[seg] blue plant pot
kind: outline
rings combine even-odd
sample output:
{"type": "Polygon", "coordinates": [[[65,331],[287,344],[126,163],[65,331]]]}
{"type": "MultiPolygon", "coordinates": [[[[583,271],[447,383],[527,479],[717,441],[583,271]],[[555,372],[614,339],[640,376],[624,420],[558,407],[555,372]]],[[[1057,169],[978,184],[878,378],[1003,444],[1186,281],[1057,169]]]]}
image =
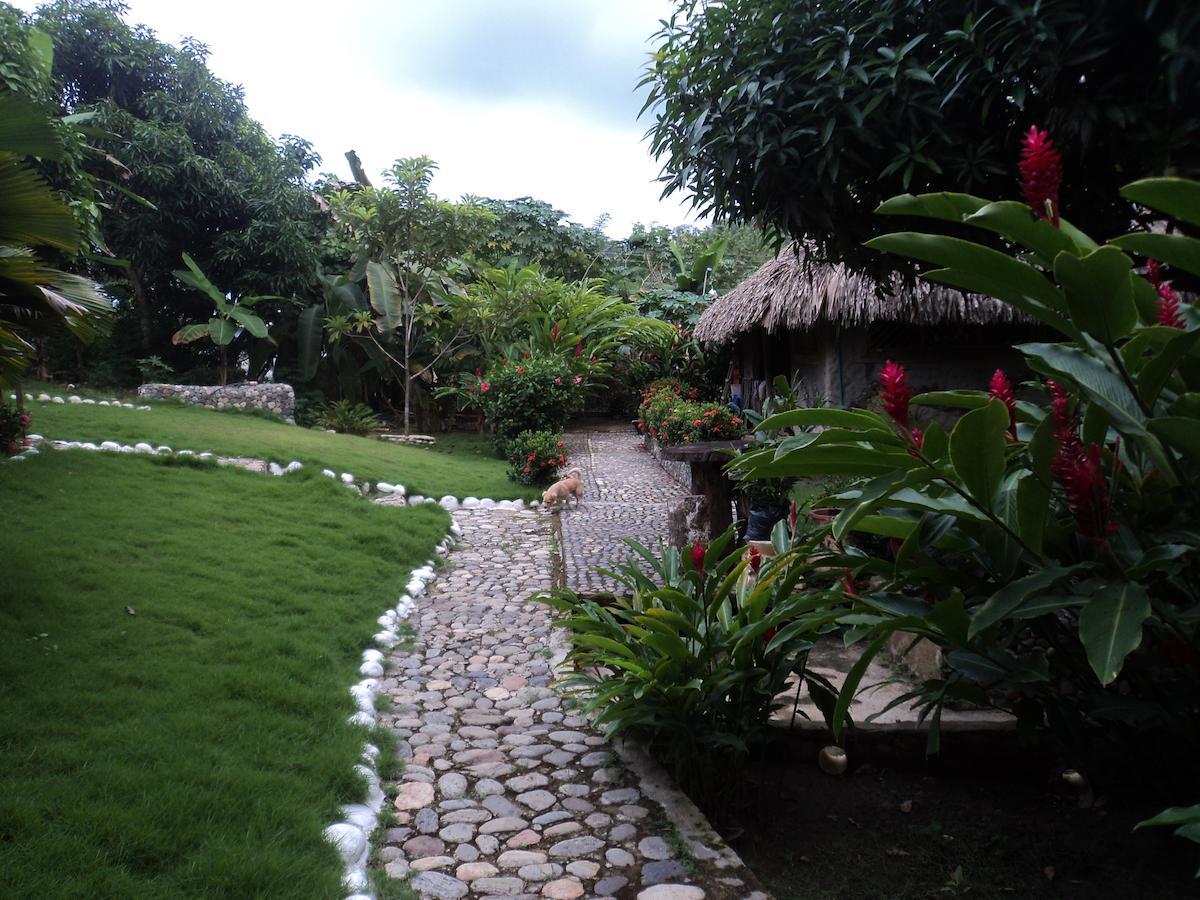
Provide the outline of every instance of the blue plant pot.
{"type": "Polygon", "coordinates": [[[770,539],[772,530],[777,522],[783,519],[787,514],[787,508],[781,504],[752,507],[749,514],[746,535],[746,540],[755,540],[764,541],[770,539]]]}

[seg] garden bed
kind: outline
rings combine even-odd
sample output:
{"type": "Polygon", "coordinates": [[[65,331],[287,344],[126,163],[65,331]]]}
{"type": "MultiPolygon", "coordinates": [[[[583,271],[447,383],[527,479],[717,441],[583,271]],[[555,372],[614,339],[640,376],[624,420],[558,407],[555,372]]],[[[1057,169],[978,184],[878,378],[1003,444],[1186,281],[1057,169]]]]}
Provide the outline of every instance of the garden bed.
{"type": "Polygon", "coordinates": [[[1134,824],[1162,809],[1165,802],[1143,794],[1102,796],[1092,809],[1080,809],[1076,799],[1048,769],[1025,769],[1019,774],[973,755],[955,760],[889,767],[877,763],[853,764],[846,777],[831,777],[820,770],[808,749],[783,741],[775,752],[755,761],[738,793],[739,805],[718,829],[778,900],[861,900],[865,898],[935,898],[964,895],[974,898],[1179,898],[1196,896],[1195,847],[1161,828],[1132,832],[1134,824]]]}

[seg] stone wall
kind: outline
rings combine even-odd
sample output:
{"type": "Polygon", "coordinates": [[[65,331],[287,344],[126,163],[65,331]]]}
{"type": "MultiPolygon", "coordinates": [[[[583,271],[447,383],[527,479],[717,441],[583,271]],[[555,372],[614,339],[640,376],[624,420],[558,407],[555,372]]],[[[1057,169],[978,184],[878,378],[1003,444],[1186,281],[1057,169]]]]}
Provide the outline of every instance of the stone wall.
{"type": "Polygon", "coordinates": [[[294,412],[295,400],[293,388],[286,384],[248,382],[222,386],[198,385],[144,384],[137,390],[140,398],[160,400],[173,399],[213,409],[263,409],[280,416],[289,422],[294,422],[294,412]]]}
{"type": "Polygon", "coordinates": [[[643,435],[643,441],[646,448],[657,461],[664,471],[689,491],[692,491],[691,469],[689,464],[685,462],[672,460],[663,460],[661,453],[662,449],[656,440],[647,435],[643,435]]]}

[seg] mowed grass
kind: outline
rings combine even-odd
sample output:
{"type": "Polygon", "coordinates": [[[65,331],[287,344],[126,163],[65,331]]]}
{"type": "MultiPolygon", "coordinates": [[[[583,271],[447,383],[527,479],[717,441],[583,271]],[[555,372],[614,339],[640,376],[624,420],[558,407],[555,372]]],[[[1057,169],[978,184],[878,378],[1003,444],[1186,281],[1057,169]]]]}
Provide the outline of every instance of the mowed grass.
{"type": "Polygon", "coordinates": [[[330,898],[342,896],[339,859],[321,835],[342,803],[361,800],[363,787],[353,772],[365,734],[346,723],[354,708],[348,693],[379,616],[400,594],[412,568],[428,560],[450,521],[442,509],[381,507],[310,471],[277,479],[228,467],[175,465],[164,459],[70,451],[46,452],[23,462],[0,465],[0,702],[0,896],[7,898],[330,898]]]}
{"type": "MultiPolygon", "coordinates": [[[[110,439],[129,444],[140,442],[239,456],[251,456],[285,464],[296,459],[308,466],[352,473],[358,480],[383,481],[403,484],[410,494],[501,499],[532,499],[541,493],[509,480],[506,463],[493,455],[489,439],[478,435],[455,435],[442,440],[432,449],[400,445],[375,439],[304,428],[245,413],[217,411],[171,403],[153,403],[151,412],[81,404],[58,404],[34,401],[26,403],[32,419],[31,431],[53,439],[98,442],[110,439]]],[[[53,396],[76,392],[59,387],[33,384],[26,388],[36,396],[42,389],[53,396]]]]}

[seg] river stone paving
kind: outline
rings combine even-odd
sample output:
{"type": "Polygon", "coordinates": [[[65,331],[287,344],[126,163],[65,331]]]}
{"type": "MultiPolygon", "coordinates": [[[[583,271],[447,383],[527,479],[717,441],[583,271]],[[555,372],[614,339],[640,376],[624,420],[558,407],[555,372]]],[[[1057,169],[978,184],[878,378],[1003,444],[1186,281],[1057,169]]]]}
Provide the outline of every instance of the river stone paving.
{"type": "MultiPolygon", "coordinates": [[[[406,879],[424,897],[637,898],[644,900],[760,898],[736,874],[684,856],[667,815],[645,795],[596,730],[553,686],[550,609],[525,598],[552,584],[552,516],[536,511],[462,510],[453,514],[463,536],[409,620],[417,631],[414,646],[392,650],[382,689],[391,699],[391,710],[380,713],[380,722],[397,734],[406,766],[396,781],[386,785],[395,821],[384,832],[378,856],[388,876],[406,879]]],[[[669,489],[660,485],[645,494],[655,509],[669,489]]],[[[611,442],[628,459],[637,462],[629,439],[611,442]]],[[[607,467],[601,496],[614,489],[615,471],[607,467]]]]}
{"type": "Polygon", "coordinates": [[[688,491],[668,475],[644,447],[641,438],[626,424],[618,427],[577,432],[566,435],[571,463],[582,470],[585,490],[584,504],[580,509],[571,508],[560,513],[561,540],[567,586],[578,591],[606,591],[614,589],[614,581],[596,572],[598,566],[610,567],[624,559],[628,550],[621,538],[632,537],[655,551],[666,534],[668,509],[672,503],[687,495],[688,491]]]}

